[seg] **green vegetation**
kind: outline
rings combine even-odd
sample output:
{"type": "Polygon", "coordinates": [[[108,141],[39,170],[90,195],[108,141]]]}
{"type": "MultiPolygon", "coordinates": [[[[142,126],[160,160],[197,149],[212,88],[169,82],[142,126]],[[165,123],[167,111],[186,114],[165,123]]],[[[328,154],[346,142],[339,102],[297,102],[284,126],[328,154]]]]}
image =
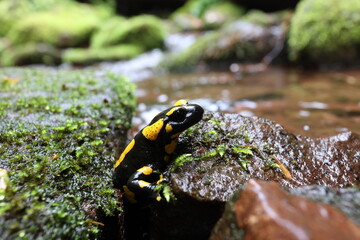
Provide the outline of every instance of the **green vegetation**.
{"type": "Polygon", "coordinates": [[[233,3],[229,1],[219,0],[189,0],[180,8],[173,13],[170,18],[181,28],[185,30],[211,29],[215,29],[220,27],[227,23],[235,20],[241,16],[244,12],[244,9],[233,3]]]}
{"type": "Polygon", "coordinates": [[[0,65],[5,66],[24,65],[34,63],[43,63],[49,65],[53,65],[59,63],[61,58],[59,50],[50,44],[40,43],[26,43],[20,45],[6,48],[2,51],[2,55],[0,59],[0,65]]]}
{"type": "Polygon", "coordinates": [[[150,49],[162,47],[166,32],[162,20],[154,16],[148,15],[141,15],[127,19],[116,15],[110,7],[113,3],[109,1],[102,3],[98,2],[94,5],[84,4],[69,0],[65,0],[60,2],[52,0],[46,5],[44,0],[35,0],[15,1],[5,0],[0,3],[0,33],[5,37],[0,39],[0,66],[6,66],[21,65],[41,63],[51,65],[63,62],[79,64],[89,64],[100,61],[122,60],[132,58],[150,49]],[[8,18],[9,12],[13,13],[13,18],[8,18]]]}
{"type": "Polygon", "coordinates": [[[99,31],[95,34],[93,36],[91,40],[91,48],[97,48],[116,45],[121,44],[130,44],[137,45],[145,51],[150,49],[162,47],[165,36],[165,29],[163,24],[161,20],[155,16],[147,15],[139,15],[126,20],[122,18],[118,17],[111,19],[103,25],[99,31]]]}
{"type": "Polygon", "coordinates": [[[180,167],[189,162],[196,161],[204,161],[209,160],[217,163],[218,161],[228,163],[229,161],[236,160],[238,164],[242,167],[244,171],[249,171],[248,165],[253,163],[254,158],[261,160],[261,169],[270,169],[279,168],[279,164],[274,160],[273,151],[266,142],[261,144],[254,143],[245,129],[246,125],[243,125],[235,131],[228,131],[226,123],[213,118],[206,119],[206,115],[202,122],[188,129],[181,137],[190,138],[198,138],[192,141],[200,144],[200,147],[193,146],[194,149],[203,149],[199,151],[195,150],[193,153],[184,152],[180,153],[178,157],[172,162],[171,171],[175,171],[180,167]]]}
{"type": "Polygon", "coordinates": [[[103,19],[102,15],[98,13],[96,8],[86,5],[81,6],[70,4],[72,5],[65,5],[44,11],[36,11],[28,14],[18,20],[8,34],[8,37],[13,44],[17,45],[29,42],[43,43],[47,43],[60,48],[80,46],[86,44],[90,36],[99,26],[103,19]]]}
{"type": "Polygon", "coordinates": [[[124,60],[132,58],[142,53],[144,49],[139,46],[134,44],[121,44],[121,45],[99,48],[75,48],[64,51],[62,58],[63,62],[77,64],[89,64],[101,61],[124,60]]]}
{"type": "Polygon", "coordinates": [[[126,79],[118,75],[82,71],[68,72],[62,71],[10,68],[0,69],[0,169],[6,169],[10,180],[0,202],[0,236],[4,239],[90,239],[99,238],[103,228],[104,216],[113,216],[119,211],[115,194],[112,185],[112,167],[115,161],[116,146],[125,142],[124,133],[130,125],[130,120],[135,107],[132,84],[126,79]]]}
{"type": "Polygon", "coordinates": [[[277,25],[281,25],[280,24],[285,22],[290,18],[291,14],[290,10],[287,10],[270,13],[266,13],[262,11],[258,10],[249,10],[241,19],[245,21],[246,21],[266,27],[277,25]]]}
{"type": "Polygon", "coordinates": [[[350,61],[360,56],[360,5],[360,1],[356,0],[339,1],[335,0],[303,0],[298,5],[294,16],[291,23],[288,44],[289,42],[290,60],[308,60],[316,62],[333,62],[350,61]]]}
{"type": "MultiPolygon", "coordinates": [[[[161,64],[162,67],[171,71],[182,71],[193,70],[199,63],[203,62],[207,63],[235,61],[239,62],[260,61],[270,49],[264,41],[260,38],[251,40],[244,38],[244,36],[237,26],[238,22],[234,22],[223,27],[219,30],[209,32],[200,37],[189,47],[183,51],[167,57],[161,64]]],[[[261,27],[257,25],[249,26],[248,27],[261,27]]]]}
{"type": "Polygon", "coordinates": [[[122,30],[122,28],[127,28],[127,21],[124,17],[118,16],[113,16],[102,24],[98,30],[92,35],[90,42],[91,47],[94,48],[98,48],[106,46],[110,46],[115,45],[120,43],[118,33],[113,31],[119,30],[118,31],[122,30]]]}
{"type": "Polygon", "coordinates": [[[63,0],[60,2],[56,0],[24,0],[20,1],[6,0],[1,0],[0,3],[0,36],[5,36],[10,29],[23,17],[33,12],[41,11],[45,11],[60,5],[64,6],[69,5],[74,3],[70,0],[63,0]]]}

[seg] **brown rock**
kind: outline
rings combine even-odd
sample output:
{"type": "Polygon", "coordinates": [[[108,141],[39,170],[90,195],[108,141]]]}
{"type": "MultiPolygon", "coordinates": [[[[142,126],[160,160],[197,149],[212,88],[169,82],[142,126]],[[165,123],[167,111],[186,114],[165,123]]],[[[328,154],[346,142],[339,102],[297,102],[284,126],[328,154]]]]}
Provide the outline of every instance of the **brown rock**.
{"type": "Polygon", "coordinates": [[[193,157],[201,157],[210,152],[216,152],[219,145],[225,146],[225,155],[216,154],[201,161],[195,161],[187,162],[177,170],[171,173],[172,188],[175,193],[188,195],[201,201],[228,201],[235,191],[252,178],[260,179],[266,181],[275,181],[288,188],[293,188],[310,185],[319,185],[340,188],[356,186],[360,183],[360,135],[352,132],[347,132],[328,138],[311,138],[303,136],[296,136],[290,133],[281,125],[266,119],[255,117],[244,117],[238,114],[205,113],[201,124],[195,125],[193,131],[197,134],[181,135],[176,155],[191,153],[193,157]],[[246,169],[241,164],[241,155],[236,153],[233,148],[248,146],[252,149],[252,154],[246,157],[246,169]],[[275,162],[285,168],[273,167],[275,162]],[[281,161],[277,163],[275,159],[281,161]]]}
{"type": "Polygon", "coordinates": [[[314,203],[303,197],[288,194],[280,189],[279,184],[272,182],[263,182],[251,179],[244,190],[241,193],[239,199],[235,205],[234,209],[238,226],[245,230],[244,239],[251,240],[262,239],[285,239],[289,240],[312,239],[342,240],[347,239],[360,239],[360,228],[343,214],[339,211],[329,205],[314,203]]]}

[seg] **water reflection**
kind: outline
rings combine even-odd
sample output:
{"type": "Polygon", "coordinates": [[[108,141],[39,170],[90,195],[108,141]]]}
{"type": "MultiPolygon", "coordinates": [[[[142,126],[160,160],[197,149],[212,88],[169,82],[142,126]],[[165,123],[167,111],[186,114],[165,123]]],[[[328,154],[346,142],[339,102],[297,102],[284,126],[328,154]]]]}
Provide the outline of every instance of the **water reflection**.
{"type": "Polygon", "coordinates": [[[185,98],[202,105],[207,111],[218,111],[239,113],[246,116],[259,116],[273,120],[283,125],[290,131],[296,134],[301,134],[309,136],[322,137],[333,135],[350,130],[360,133],[360,71],[307,72],[277,68],[269,68],[265,70],[252,73],[213,72],[189,74],[176,74],[152,77],[137,82],[138,88],[137,92],[138,102],[145,104],[140,111],[138,122],[146,122],[154,115],[178,99],[185,98]]]}

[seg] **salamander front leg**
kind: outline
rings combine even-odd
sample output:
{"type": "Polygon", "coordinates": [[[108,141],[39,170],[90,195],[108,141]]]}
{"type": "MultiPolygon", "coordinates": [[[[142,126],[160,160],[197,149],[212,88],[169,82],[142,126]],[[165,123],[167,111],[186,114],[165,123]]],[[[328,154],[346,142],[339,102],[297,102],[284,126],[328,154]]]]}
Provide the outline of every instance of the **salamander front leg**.
{"type": "Polygon", "coordinates": [[[163,181],[163,175],[154,170],[152,165],[148,165],[140,168],[133,174],[129,178],[127,184],[123,186],[124,191],[125,195],[129,202],[136,203],[138,199],[146,199],[150,201],[156,201],[158,202],[162,200],[162,198],[158,191],[155,190],[156,186],[163,181]]]}

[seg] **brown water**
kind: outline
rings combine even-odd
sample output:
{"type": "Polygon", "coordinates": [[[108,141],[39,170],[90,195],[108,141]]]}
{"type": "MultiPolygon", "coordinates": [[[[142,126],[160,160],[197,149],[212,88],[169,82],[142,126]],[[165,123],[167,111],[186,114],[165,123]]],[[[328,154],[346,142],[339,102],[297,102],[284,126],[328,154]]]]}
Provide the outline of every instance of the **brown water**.
{"type": "Polygon", "coordinates": [[[184,98],[200,104],[209,111],[219,111],[239,113],[248,116],[258,116],[272,120],[286,127],[292,133],[315,137],[325,137],[348,131],[360,133],[360,70],[332,71],[302,71],[273,67],[262,71],[242,74],[229,72],[214,72],[159,76],[144,80],[137,83],[138,102],[142,103],[138,110],[143,113],[143,118],[152,117],[157,111],[167,107],[162,105],[168,105],[178,99],[184,98]]]}

